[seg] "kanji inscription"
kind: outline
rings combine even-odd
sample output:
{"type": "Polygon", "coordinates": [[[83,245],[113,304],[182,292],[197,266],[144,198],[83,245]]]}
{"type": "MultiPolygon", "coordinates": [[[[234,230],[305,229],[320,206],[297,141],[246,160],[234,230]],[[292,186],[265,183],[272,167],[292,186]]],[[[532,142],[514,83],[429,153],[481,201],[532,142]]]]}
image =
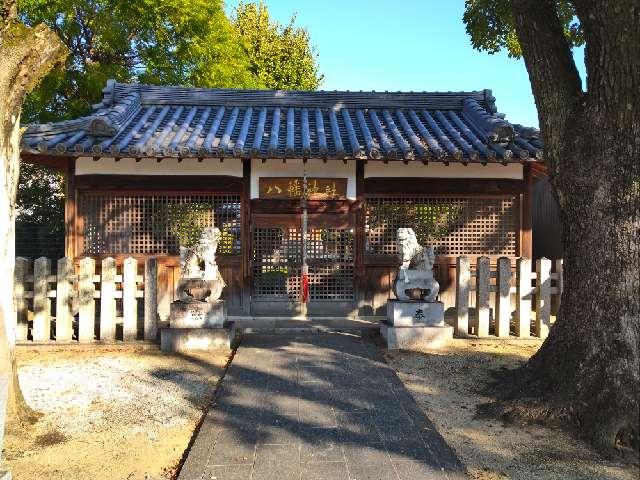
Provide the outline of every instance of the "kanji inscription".
{"type": "Polygon", "coordinates": [[[274,178],[266,177],[259,178],[259,197],[265,199],[274,199],[301,198],[305,197],[311,200],[322,200],[345,199],[347,188],[347,178],[307,178],[306,196],[304,190],[304,182],[302,177],[278,177],[274,178]]]}

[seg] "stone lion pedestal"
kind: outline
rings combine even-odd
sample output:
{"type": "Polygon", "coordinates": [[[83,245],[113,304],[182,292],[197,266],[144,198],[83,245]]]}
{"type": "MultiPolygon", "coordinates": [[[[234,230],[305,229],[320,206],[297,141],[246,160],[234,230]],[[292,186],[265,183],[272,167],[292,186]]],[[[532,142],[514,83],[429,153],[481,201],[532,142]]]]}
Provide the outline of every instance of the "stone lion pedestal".
{"type": "Polygon", "coordinates": [[[394,290],[397,300],[390,300],[387,305],[387,317],[381,326],[381,335],[385,340],[389,349],[438,348],[453,338],[453,327],[444,323],[444,304],[436,300],[440,286],[433,276],[433,267],[435,256],[432,246],[422,247],[418,242],[412,228],[399,228],[398,233],[398,249],[402,262],[394,284],[394,290]]]}
{"type": "Polygon", "coordinates": [[[390,300],[387,305],[387,318],[381,325],[381,334],[390,350],[420,348],[439,348],[453,338],[453,327],[445,324],[444,319],[444,304],[440,302],[408,301],[390,300]]]}
{"type": "Polygon", "coordinates": [[[214,258],[220,233],[217,228],[205,229],[197,245],[192,248],[180,247],[181,278],[177,287],[179,299],[170,305],[169,328],[161,329],[161,350],[169,352],[185,352],[197,350],[211,351],[216,350],[230,350],[234,346],[237,336],[234,324],[226,320],[226,308],[224,300],[219,299],[225,284],[219,272],[214,258]],[[199,268],[202,261],[204,262],[204,272],[199,268]]]}

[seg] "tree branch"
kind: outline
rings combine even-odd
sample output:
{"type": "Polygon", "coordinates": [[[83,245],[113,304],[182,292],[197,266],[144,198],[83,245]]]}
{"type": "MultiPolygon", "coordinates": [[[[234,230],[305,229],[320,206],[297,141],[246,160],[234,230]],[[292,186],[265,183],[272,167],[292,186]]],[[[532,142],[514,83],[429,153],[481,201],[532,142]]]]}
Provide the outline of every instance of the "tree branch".
{"type": "Polygon", "coordinates": [[[545,155],[553,164],[561,156],[560,147],[567,122],[574,113],[582,97],[581,80],[574,62],[570,46],[565,36],[556,9],[555,0],[511,0],[515,26],[519,39],[538,111],[540,125],[545,145],[545,155]]]}
{"type": "Polygon", "coordinates": [[[67,50],[55,33],[45,25],[41,24],[31,28],[26,26],[15,20],[11,20],[9,27],[5,30],[0,48],[0,90],[4,95],[0,109],[1,128],[5,130],[12,116],[19,116],[21,107],[25,97],[51,68],[65,59],[67,50]]]}
{"type": "Polygon", "coordinates": [[[640,98],[638,94],[640,90],[640,3],[636,0],[617,0],[613,2],[598,0],[574,0],[577,15],[582,25],[586,42],[585,53],[585,61],[587,73],[587,90],[590,103],[602,110],[628,114],[628,120],[632,121],[633,113],[638,111],[640,98]]]}

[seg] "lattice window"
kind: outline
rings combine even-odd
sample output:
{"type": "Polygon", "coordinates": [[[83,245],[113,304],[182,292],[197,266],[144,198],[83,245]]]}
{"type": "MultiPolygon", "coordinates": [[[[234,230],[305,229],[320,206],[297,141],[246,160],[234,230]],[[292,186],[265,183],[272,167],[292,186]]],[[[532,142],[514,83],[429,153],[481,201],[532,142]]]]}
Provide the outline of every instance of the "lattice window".
{"type": "Polygon", "coordinates": [[[185,205],[193,205],[205,212],[210,208],[211,215],[202,215],[198,222],[205,226],[210,226],[212,222],[222,231],[222,238],[218,247],[218,255],[239,255],[241,251],[240,236],[241,214],[241,204],[240,195],[232,194],[152,194],[141,193],[131,194],[100,192],[82,192],[79,197],[79,213],[84,219],[83,241],[84,245],[83,254],[88,255],[142,254],[157,255],[178,255],[178,242],[167,221],[167,212],[185,205]]]}
{"type": "Polygon", "coordinates": [[[300,230],[296,228],[263,228],[255,227],[253,231],[253,296],[257,298],[264,298],[296,301],[300,299],[301,289],[302,239],[300,230]]]}
{"type": "Polygon", "coordinates": [[[354,296],[353,278],[354,272],[353,231],[349,229],[310,229],[308,233],[307,251],[309,270],[309,300],[353,300],[354,296]]]}
{"type": "Polygon", "coordinates": [[[517,196],[506,196],[490,198],[432,197],[379,197],[373,196],[366,200],[366,252],[370,254],[389,255],[397,255],[396,237],[398,227],[413,227],[420,243],[433,245],[438,255],[502,255],[515,256],[517,252],[517,239],[519,228],[519,210],[517,196]]]}

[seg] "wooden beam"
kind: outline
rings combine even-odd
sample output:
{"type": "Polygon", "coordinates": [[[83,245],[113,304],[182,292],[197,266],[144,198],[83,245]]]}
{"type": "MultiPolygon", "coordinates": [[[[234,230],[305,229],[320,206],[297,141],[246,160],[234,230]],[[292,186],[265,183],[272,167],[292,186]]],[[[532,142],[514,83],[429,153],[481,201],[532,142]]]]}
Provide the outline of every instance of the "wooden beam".
{"type": "Polygon", "coordinates": [[[355,214],[355,259],[355,297],[357,304],[357,308],[364,304],[366,275],[364,263],[365,245],[365,211],[364,204],[365,200],[364,167],[364,160],[356,160],[356,200],[358,207],[355,214]]]}
{"type": "MultiPolygon", "coordinates": [[[[301,202],[297,199],[253,199],[250,201],[252,214],[266,214],[273,213],[290,214],[302,214],[301,202]]],[[[361,208],[362,203],[357,200],[308,200],[307,203],[308,214],[314,214],[325,213],[344,214],[354,212],[361,208]]]]}
{"type": "Polygon", "coordinates": [[[520,257],[532,258],[532,205],[533,183],[533,176],[531,168],[529,165],[525,165],[523,169],[524,177],[524,189],[520,196],[521,202],[521,224],[520,247],[520,257]]]}
{"type": "Polygon", "coordinates": [[[242,309],[244,314],[249,315],[250,311],[251,287],[251,262],[252,256],[251,221],[251,201],[250,197],[251,175],[251,160],[247,159],[243,161],[243,172],[241,201],[242,205],[241,216],[241,239],[242,271],[241,278],[242,290],[241,294],[242,300],[242,309]]]}
{"type": "Polygon", "coordinates": [[[523,193],[525,188],[523,180],[515,179],[472,179],[462,178],[458,179],[438,178],[427,178],[403,177],[390,179],[385,177],[372,177],[364,179],[365,193],[370,194],[444,194],[485,194],[489,195],[518,194],[523,193]]]}
{"type": "Polygon", "coordinates": [[[64,182],[65,203],[64,207],[65,235],[65,256],[69,258],[75,258],[77,250],[77,226],[76,190],[75,159],[66,159],[67,164],[64,173],[65,184],[64,182]]]}
{"type": "Polygon", "coordinates": [[[62,171],[66,171],[69,160],[75,160],[76,157],[61,156],[57,156],[40,154],[35,154],[21,153],[20,159],[23,163],[36,164],[51,168],[62,171]]]}
{"type": "Polygon", "coordinates": [[[188,176],[160,175],[81,175],[76,177],[76,189],[81,190],[112,190],[143,191],[168,190],[177,191],[181,190],[190,191],[241,192],[243,187],[243,177],[221,176],[192,175],[188,176]]]}

